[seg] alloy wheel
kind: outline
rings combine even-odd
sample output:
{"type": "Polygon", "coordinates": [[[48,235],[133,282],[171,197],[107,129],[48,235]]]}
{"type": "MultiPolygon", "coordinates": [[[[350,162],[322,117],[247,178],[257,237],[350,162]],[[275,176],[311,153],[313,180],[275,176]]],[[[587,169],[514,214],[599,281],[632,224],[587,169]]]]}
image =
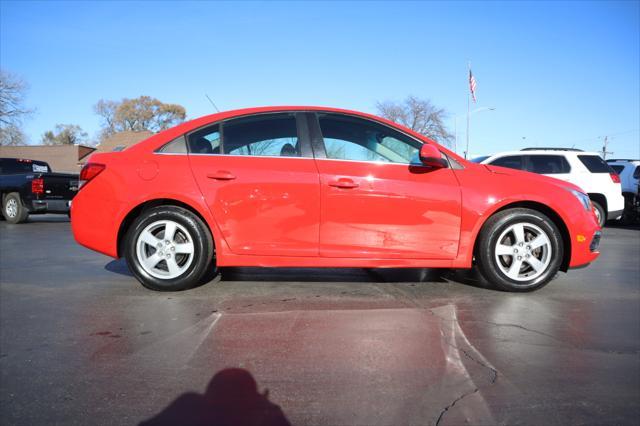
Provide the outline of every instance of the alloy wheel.
{"type": "Polygon", "coordinates": [[[496,262],[501,272],[507,277],[515,281],[531,281],[544,273],[551,263],[552,247],[549,237],[540,227],[531,223],[522,222],[511,225],[500,234],[494,250],[496,262]]]}
{"type": "Polygon", "coordinates": [[[159,220],[148,225],[139,235],[136,242],[136,253],[138,260],[144,271],[154,277],[161,279],[172,279],[180,276],[185,273],[194,260],[194,247],[193,238],[184,226],[171,220],[159,220]]]}

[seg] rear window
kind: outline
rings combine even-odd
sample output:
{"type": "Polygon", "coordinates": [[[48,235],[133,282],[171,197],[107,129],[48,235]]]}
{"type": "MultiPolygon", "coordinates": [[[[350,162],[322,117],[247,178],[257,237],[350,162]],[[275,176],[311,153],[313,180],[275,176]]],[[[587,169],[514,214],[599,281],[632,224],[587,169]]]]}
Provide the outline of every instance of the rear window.
{"type": "Polygon", "coordinates": [[[620,165],[611,165],[613,166],[609,166],[618,174],[619,174],[624,170],[624,166],[620,165]]]}
{"type": "Polygon", "coordinates": [[[640,178],[640,166],[636,166],[636,167],[633,174],[633,178],[638,179],[640,178]]]}
{"type": "Polygon", "coordinates": [[[505,156],[507,157],[502,157],[495,160],[490,163],[491,165],[504,167],[521,170],[523,169],[523,156],[505,156]]]}
{"type": "Polygon", "coordinates": [[[50,168],[48,167],[47,163],[38,161],[15,159],[0,159],[0,174],[14,174],[39,173],[43,173],[50,172],[50,168]]]}
{"type": "Polygon", "coordinates": [[[556,174],[569,173],[571,168],[568,162],[564,156],[554,155],[532,155],[527,158],[529,159],[528,166],[528,171],[540,174],[556,174]]]}
{"type": "Polygon", "coordinates": [[[613,169],[598,155],[578,155],[579,159],[591,173],[612,173],[613,169]]]}

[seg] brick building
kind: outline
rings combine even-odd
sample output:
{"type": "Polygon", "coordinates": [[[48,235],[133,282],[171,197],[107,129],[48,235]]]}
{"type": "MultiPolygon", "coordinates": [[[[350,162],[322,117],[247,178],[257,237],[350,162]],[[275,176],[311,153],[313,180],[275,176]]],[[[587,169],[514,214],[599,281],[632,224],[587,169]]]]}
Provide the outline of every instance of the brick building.
{"type": "Polygon", "coordinates": [[[13,146],[0,146],[0,157],[9,158],[20,158],[44,161],[48,163],[54,172],[78,173],[84,164],[93,152],[105,152],[120,151],[134,144],[151,136],[152,132],[132,132],[129,131],[117,133],[106,139],[96,147],[92,147],[83,145],[35,145],[13,146]]]}

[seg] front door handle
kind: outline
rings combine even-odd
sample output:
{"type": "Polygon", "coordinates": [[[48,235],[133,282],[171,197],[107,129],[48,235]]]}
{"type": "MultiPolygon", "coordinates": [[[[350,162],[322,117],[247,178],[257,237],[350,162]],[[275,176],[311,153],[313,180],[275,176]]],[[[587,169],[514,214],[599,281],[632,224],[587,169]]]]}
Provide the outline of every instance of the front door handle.
{"type": "Polygon", "coordinates": [[[234,175],[230,172],[225,170],[219,170],[216,172],[207,174],[207,178],[212,179],[219,180],[223,180],[223,181],[236,179],[236,176],[234,175]]]}
{"type": "Polygon", "coordinates": [[[340,179],[332,181],[329,182],[328,185],[334,187],[346,189],[350,189],[355,188],[359,186],[359,184],[348,178],[340,178],[340,179]]]}

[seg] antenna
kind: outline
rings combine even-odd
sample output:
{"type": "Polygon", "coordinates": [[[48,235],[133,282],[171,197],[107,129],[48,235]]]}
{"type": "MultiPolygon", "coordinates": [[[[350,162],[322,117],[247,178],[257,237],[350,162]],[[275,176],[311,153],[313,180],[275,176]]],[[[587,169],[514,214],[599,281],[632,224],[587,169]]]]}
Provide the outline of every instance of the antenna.
{"type": "Polygon", "coordinates": [[[206,98],[207,98],[212,105],[216,111],[216,112],[220,112],[216,105],[215,104],[211,99],[208,94],[205,93],[206,98]]]}

